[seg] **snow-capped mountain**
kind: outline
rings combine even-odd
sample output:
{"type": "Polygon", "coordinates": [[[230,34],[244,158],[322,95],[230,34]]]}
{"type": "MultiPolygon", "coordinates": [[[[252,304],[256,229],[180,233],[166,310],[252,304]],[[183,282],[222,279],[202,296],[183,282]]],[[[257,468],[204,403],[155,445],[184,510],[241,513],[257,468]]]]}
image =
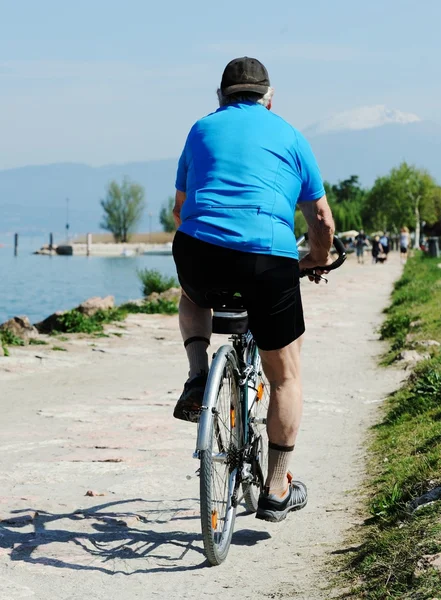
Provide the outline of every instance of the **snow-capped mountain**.
{"type": "Polygon", "coordinates": [[[390,109],[383,105],[361,107],[336,114],[311,125],[304,130],[305,135],[309,137],[335,132],[351,130],[364,130],[383,126],[387,124],[408,124],[422,121],[417,115],[400,111],[395,109],[390,109]]]}
{"type": "Polygon", "coordinates": [[[353,174],[359,176],[362,183],[367,186],[371,185],[379,175],[384,175],[393,167],[397,166],[403,161],[427,169],[441,184],[441,126],[436,123],[423,120],[414,114],[388,108],[382,105],[357,108],[334,115],[306,128],[302,131],[310,141],[325,179],[333,182],[353,174]]]}

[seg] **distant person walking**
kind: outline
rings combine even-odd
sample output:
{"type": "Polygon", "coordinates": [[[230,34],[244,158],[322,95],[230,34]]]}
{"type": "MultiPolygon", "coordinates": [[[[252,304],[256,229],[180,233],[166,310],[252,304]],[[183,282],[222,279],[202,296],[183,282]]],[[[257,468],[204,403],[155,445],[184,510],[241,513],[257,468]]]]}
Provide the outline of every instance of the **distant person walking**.
{"type": "Polygon", "coordinates": [[[383,254],[383,248],[380,242],[380,238],[377,234],[372,241],[372,263],[375,264],[379,262],[378,258],[380,254],[383,254]]]}
{"type": "Polygon", "coordinates": [[[405,264],[407,260],[408,255],[408,251],[410,243],[410,238],[409,229],[405,226],[403,226],[400,231],[400,258],[401,264],[405,264]]]}
{"type": "Polygon", "coordinates": [[[366,244],[366,234],[365,234],[363,229],[361,229],[358,234],[355,238],[355,242],[356,250],[357,260],[359,264],[364,264],[364,251],[366,244]]]}
{"type": "Polygon", "coordinates": [[[390,243],[388,232],[385,231],[379,240],[384,252],[385,256],[384,263],[387,259],[387,258],[390,248],[390,243]]]}

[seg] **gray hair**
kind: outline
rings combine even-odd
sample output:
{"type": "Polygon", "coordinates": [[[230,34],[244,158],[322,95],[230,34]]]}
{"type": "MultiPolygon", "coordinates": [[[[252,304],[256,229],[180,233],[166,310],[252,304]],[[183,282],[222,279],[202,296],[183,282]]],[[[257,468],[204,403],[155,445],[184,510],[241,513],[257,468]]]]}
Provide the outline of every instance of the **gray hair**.
{"type": "Polygon", "coordinates": [[[217,91],[218,100],[221,107],[230,104],[242,102],[252,102],[261,104],[267,108],[271,101],[274,93],[274,89],[272,87],[268,87],[267,91],[264,95],[253,92],[247,92],[245,91],[225,96],[222,92],[220,88],[217,91]]]}

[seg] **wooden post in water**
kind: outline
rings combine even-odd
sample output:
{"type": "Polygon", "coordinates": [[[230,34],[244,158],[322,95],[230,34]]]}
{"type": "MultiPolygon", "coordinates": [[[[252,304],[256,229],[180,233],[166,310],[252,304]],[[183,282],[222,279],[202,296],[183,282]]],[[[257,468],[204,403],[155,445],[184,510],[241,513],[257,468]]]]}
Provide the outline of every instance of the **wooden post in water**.
{"type": "Polygon", "coordinates": [[[53,233],[50,233],[49,238],[49,250],[52,251],[53,249],[53,233]]]}
{"type": "Polygon", "coordinates": [[[92,239],[92,235],[93,234],[89,233],[87,235],[86,252],[87,256],[90,256],[91,251],[92,239]]]}
{"type": "Polygon", "coordinates": [[[19,238],[18,233],[15,233],[14,236],[14,256],[17,256],[18,254],[18,242],[19,238]]]}

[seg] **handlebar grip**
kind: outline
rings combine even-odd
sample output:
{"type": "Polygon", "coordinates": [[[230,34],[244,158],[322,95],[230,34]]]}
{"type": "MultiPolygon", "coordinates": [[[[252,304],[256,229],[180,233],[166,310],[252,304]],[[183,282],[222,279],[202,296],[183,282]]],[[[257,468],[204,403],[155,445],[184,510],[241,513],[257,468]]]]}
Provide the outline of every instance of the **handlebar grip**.
{"type": "Polygon", "coordinates": [[[339,256],[340,257],[345,256],[346,259],[346,250],[344,245],[340,238],[334,235],[333,240],[333,245],[337,252],[339,256]]]}
{"type": "MultiPolygon", "coordinates": [[[[342,241],[336,236],[334,236],[333,241],[333,245],[337,252],[338,257],[332,264],[325,266],[317,266],[313,269],[308,269],[301,271],[300,275],[301,277],[308,276],[315,276],[315,270],[326,271],[331,271],[336,269],[340,267],[345,261],[347,257],[346,250],[342,241]]],[[[304,236],[305,241],[309,240],[307,232],[304,236]]]]}

